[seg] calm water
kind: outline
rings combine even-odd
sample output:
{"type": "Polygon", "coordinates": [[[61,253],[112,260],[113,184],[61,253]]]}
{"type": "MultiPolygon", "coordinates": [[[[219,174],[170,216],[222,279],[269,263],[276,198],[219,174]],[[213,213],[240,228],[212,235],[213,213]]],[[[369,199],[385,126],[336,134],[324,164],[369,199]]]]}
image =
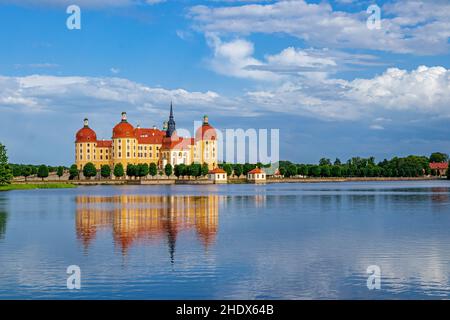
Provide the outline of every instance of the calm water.
{"type": "Polygon", "coordinates": [[[198,299],[242,299],[377,298],[450,298],[450,183],[446,181],[432,182],[394,182],[299,184],[208,186],[130,186],[122,187],[100,186],[71,189],[0,192],[0,298],[73,298],[198,299]],[[68,290],[66,286],[68,265],[78,265],[81,269],[81,290],[68,290]],[[377,264],[381,269],[381,290],[368,290],[366,268],[377,264]]]}

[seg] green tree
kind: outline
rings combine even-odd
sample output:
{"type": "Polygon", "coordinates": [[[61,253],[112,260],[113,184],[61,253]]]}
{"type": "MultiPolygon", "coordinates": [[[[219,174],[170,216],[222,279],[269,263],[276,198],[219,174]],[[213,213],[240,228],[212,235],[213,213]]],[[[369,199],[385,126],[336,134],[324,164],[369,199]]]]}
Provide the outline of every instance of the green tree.
{"type": "Polygon", "coordinates": [[[331,165],[331,163],[330,159],[326,158],[321,158],[319,161],[319,166],[327,166],[331,165]]]}
{"type": "Polygon", "coordinates": [[[223,169],[227,174],[227,176],[231,176],[232,172],[233,172],[233,168],[231,164],[226,163],[223,165],[223,169]]]}
{"type": "Polygon", "coordinates": [[[325,166],[320,166],[320,175],[323,177],[330,177],[331,173],[330,166],[328,165],[323,165],[325,166]]]}
{"type": "Polygon", "coordinates": [[[47,166],[45,165],[40,165],[37,172],[37,176],[43,180],[49,176],[49,170],[47,166]]]}
{"type": "Polygon", "coordinates": [[[119,163],[114,166],[114,170],[113,173],[115,177],[119,178],[123,177],[125,173],[124,170],[123,165],[120,163],[119,163]]]}
{"type": "Polygon", "coordinates": [[[300,165],[297,170],[299,175],[306,176],[308,176],[308,167],[305,165],[300,165]]]}
{"type": "Polygon", "coordinates": [[[60,166],[57,168],[57,174],[60,180],[61,176],[63,176],[64,172],[64,167],[60,166]]]}
{"type": "Polygon", "coordinates": [[[165,175],[169,177],[172,175],[173,169],[171,164],[169,163],[168,162],[165,166],[164,171],[165,175]]]}
{"type": "Polygon", "coordinates": [[[182,165],[180,164],[178,164],[174,166],[174,175],[178,178],[182,175],[180,166],[182,165]]]}
{"type": "Polygon", "coordinates": [[[88,162],[83,168],[83,174],[86,178],[90,179],[91,177],[95,177],[97,174],[97,170],[94,164],[90,162],[88,162]]]}
{"type": "Polygon", "coordinates": [[[331,176],[334,177],[341,177],[342,175],[341,169],[340,165],[334,165],[333,167],[332,165],[331,172],[331,176]]]}
{"type": "Polygon", "coordinates": [[[238,177],[240,177],[242,175],[243,171],[243,165],[241,164],[235,164],[233,167],[234,171],[234,175],[238,177]]]}
{"type": "Polygon", "coordinates": [[[101,168],[100,173],[103,178],[109,178],[111,175],[111,167],[108,165],[102,165],[101,168]]]}
{"type": "Polygon", "coordinates": [[[201,176],[201,165],[196,163],[192,163],[190,167],[190,175],[196,178],[200,176],[201,176]]]}
{"type": "Polygon", "coordinates": [[[71,165],[71,166],[69,170],[69,179],[72,180],[76,177],[78,177],[79,173],[79,171],[76,164],[75,164],[71,165]]]}
{"type": "Polygon", "coordinates": [[[208,174],[209,170],[208,164],[204,163],[203,162],[201,169],[201,174],[202,176],[206,176],[208,174]]]}
{"type": "Polygon", "coordinates": [[[126,175],[129,177],[135,177],[137,172],[137,170],[136,166],[132,164],[128,164],[126,170],[126,175]]]}
{"type": "Polygon", "coordinates": [[[148,175],[149,173],[149,168],[148,164],[139,164],[137,167],[137,175],[140,177],[144,177],[148,175]]]}
{"type": "Polygon", "coordinates": [[[297,166],[293,164],[290,164],[287,168],[286,173],[288,177],[296,176],[298,172],[297,171],[297,166]]]}
{"type": "Polygon", "coordinates": [[[336,158],[333,164],[336,166],[340,166],[342,164],[340,159],[338,158],[336,158]]]}
{"type": "Polygon", "coordinates": [[[310,175],[314,177],[319,177],[321,174],[321,168],[318,166],[314,165],[309,168],[310,175]]]}
{"type": "Polygon", "coordinates": [[[435,152],[431,154],[430,157],[429,161],[432,162],[447,162],[449,161],[449,157],[448,154],[443,153],[439,152],[435,152]]]}
{"type": "Polygon", "coordinates": [[[150,163],[149,168],[149,173],[152,177],[156,176],[158,172],[157,173],[158,169],[157,171],[157,165],[154,163],[150,163]]]}
{"type": "Polygon", "coordinates": [[[253,164],[245,163],[243,167],[243,174],[246,175],[247,175],[248,172],[254,169],[255,169],[256,166],[253,164]]]}
{"type": "Polygon", "coordinates": [[[22,170],[22,176],[24,176],[25,180],[26,181],[27,181],[27,177],[31,175],[32,170],[30,166],[24,166],[22,170]]]}

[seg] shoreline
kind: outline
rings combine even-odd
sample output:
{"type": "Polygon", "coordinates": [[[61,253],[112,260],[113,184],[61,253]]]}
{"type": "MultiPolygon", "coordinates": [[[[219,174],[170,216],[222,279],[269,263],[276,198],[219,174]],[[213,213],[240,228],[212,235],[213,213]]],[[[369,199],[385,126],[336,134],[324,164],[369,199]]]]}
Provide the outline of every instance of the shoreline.
{"type": "Polygon", "coordinates": [[[37,183],[39,182],[22,183],[14,182],[10,184],[4,185],[0,185],[0,192],[4,191],[21,190],[25,190],[48,189],[57,189],[76,188],[76,185],[71,183],[62,182],[56,183],[58,182],[49,182],[43,181],[45,182],[37,183]]]}
{"type": "MultiPolygon", "coordinates": [[[[177,179],[170,178],[166,179],[153,179],[131,180],[80,180],[60,181],[57,180],[31,181],[26,182],[22,181],[15,181],[8,185],[0,185],[0,191],[19,190],[49,189],[70,188],[75,188],[79,186],[100,185],[122,186],[127,185],[141,186],[148,185],[213,185],[215,182],[205,179],[200,179],[196,180],[188,179],[177,179]]],[[[260,184],[293,183],[325,183],[348,182],[378,182],[413,181],[434,181],[447,180],[446,178],[434,177],[349,177],[345,178],[270,178],[260,184]]],[[[222,183],[231,185],[236,184],[256,184],[249,182],[244,178],[230,178],[227,183],[222,183]]]]}

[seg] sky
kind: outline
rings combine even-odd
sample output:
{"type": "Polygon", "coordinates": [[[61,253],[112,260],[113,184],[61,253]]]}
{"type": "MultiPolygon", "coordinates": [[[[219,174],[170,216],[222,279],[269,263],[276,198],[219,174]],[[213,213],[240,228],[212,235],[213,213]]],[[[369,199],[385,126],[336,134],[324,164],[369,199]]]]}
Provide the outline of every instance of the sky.
{"type": "Polygon", "coordinates": [[[229,128],[280,129],[280,159],[304,163],[316,163],[321,157],[347,159],[354,156],[374,156],[378,161],[395,156],[428,155],[435,151],[450,153],[450,1],[355,1],[349,0],[309,1],[302,0],[278,1],[215,0],[203,1],[173,0],[0,0],[0,142],[7,146],[10,162],[57,165],[74,163],[74,136],[86,117],[99,138],[111,139],[113,125],[120,121],[120,112],[127,111],[129,122],[145,127],[160,126],[168,118],[169,104],[173,101],[176,126],[193,130],[193,121],[207,114],[212,125],[222,130],[229,128]],[[81,11],[81,29],[68,29],[66,23],[71,14],[66,12],[67,6],[77,4],[81,11]],[[380,8],[379,28],[373,28],[372,12],[366,11],[373,3],[380,8]]]}

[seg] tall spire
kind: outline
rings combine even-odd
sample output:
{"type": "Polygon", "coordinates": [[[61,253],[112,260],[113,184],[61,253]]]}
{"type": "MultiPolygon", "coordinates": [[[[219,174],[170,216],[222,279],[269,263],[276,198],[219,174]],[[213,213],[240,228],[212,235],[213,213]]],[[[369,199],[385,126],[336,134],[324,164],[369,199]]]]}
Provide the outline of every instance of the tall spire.
{"type": "Polygon", "coordinates": [[[173,107],[172,102],[171,100],[170,109],[170,113],[169,117],[168,126],[166,132],[166,137],[171,137],[174,132],[175,132],[176,128],[176,127],[173,114],[173,107]]]}

